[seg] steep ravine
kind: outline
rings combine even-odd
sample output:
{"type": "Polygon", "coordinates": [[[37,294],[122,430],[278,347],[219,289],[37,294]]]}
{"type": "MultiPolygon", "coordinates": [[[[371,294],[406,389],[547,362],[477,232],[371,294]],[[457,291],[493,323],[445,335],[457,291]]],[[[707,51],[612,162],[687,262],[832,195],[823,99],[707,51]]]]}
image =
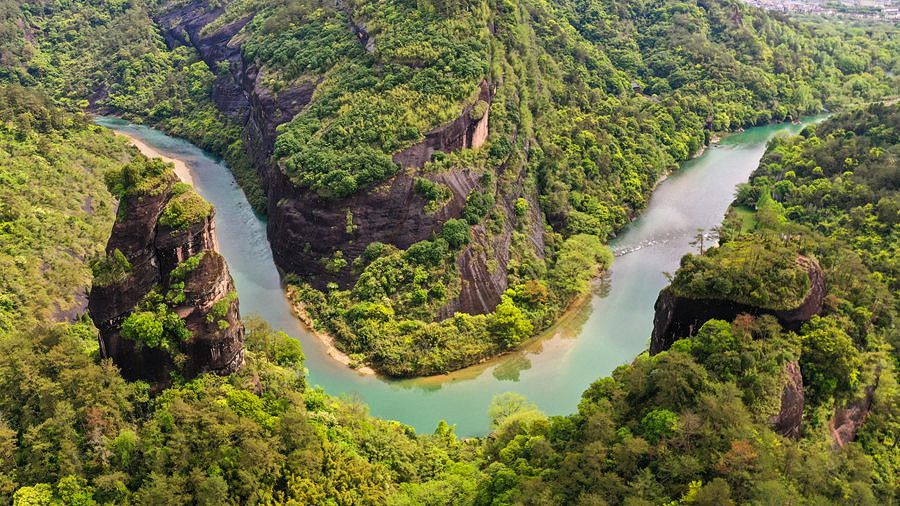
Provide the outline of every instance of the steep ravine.
{"type": "MultiPolygon", "coordinates": [[[[483,186],[479,175],[467,170],[450,170],[439,173],[423,173],[419,170],[437,150],[447,152],[483,144],[487,138],[490,108],[479,118],[472,118],[473,104],[463,108],[456,120],[426,133],[423,140],[396,153],[392,158],[401,168],[395,176],[378,185],[346,198],[325,198],[312,191],[296,186],[272,158],[277,126],[290,120],[309,104],[319,82],[309,81],[274,92],[262,85],[259,65],[243,58],[238,33],[253,17],[244,18],[213,30],[203,30],[225,13],[222,8],[210,7],[204,1],[195,1],[176,9],[159,14],[155,17],[169,46],[186,45],[194,47],[211,69],[218,69],[221,62],[228,62],[228,71],[217,79],[212,95],[218,108],[243,127],[243,143],[257,171],[267,199],[268,233],[276,263],[282,271],[297,274],[304,280],[321,289],[331,282],[347,288],[356,280],[349,268],[337,273],[328,272],[322,260],[339,251],[347,260],[357,258],[369,243],[379,241],[404,249],[416,242],[431,238],[448,219],[461,217],[468,194],[473,191],[494,190],[483,186]],[[451,189],[452,196],[443,208],[432,214],[425,211],[425,199],[414,190],[416,177],[426,177],[451,189]],[[352,216],[352,227],[348,225],[348,216],[352,216]]],[[[443,308],[441,318],[460,311],[476,314],[492,311],[506,287],[506,264],[509,258],[511,225],[507,224],[500,234],[488,234],[477,226],[473,232],[476,240],[459,257],[462,293],[443,308]]],[[[521,177],[515,177],[516,184],[502,189],[497,196],[512,212],[512,202],[524,193],[521,177]]],[[[536,225],[530,231],[530,239],[539,255],[543,253],[543,229],[536,225]]],[[[492,92],[489,82],[481,82],[478,101],[491,102],[492,92]]],[[[350,22],[347,29],[358,34],[361,44],[371,43],[362,28],[350,22]]],[[[526,195],[535,211],[539,207],[533,195],[526,195]]],[[[533,223],[540,224],[540,216],[534,216],[533,223]]]]}

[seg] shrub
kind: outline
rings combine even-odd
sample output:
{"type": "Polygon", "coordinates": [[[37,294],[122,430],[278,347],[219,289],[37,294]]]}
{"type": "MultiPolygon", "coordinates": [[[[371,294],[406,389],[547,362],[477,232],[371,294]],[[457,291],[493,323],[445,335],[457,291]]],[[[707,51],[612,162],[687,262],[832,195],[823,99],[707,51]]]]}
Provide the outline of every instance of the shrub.
{"type": "Polygon", "coordinates": [[[660,439],[670,437],[675,434],[678,427],[678,415],[670,410],[664,409],[655,409],[646,414],[641,421],[641,432],[645,439],[655,445],[660,439]]]}
{"type": "Polygon", "coordinates": [[[179,280],[184,279],[187,275],[198,267],[206,252],[202,252],[193,256],[178,264],[170,273],[170,278],[173,280],[179,280]]]}
{"type": "Polygon", "coordinates": [[[91,266],[94,278],[94,284],[100,286],[107,286],[112,284],[121,282],[127,279],[132,270],[132,266],[125,256],[119,249],[115,249],[113,253],[103,258],[92,263],[91,266]]]}
{"type": "Polygon", "coordinates": [[[508,296],[504,295],[500,303],[496,308],[488,324],[488,328],[492,335],[507,348],[511,348],[519,344],[521,341],[530,336],[533,330],[533,324],[513,302],[508,296]]]}
{"type": "Polygon", "coordinates": [[[502,162],[509,156],[512,151],[512,144],[505,138],[501,138],[492,142],[489,152],[489,156],[494,160],[498,162],[502,162]]]}
{"type": "Polygon", "coordinates": [[[182,230],[209,217],[213,209],[211,205],[199,195],[193,191],[189,191],[175,196],[171,198],[162,213],[159,219],[159,223],[170,227],[176,230],[182,230]]]}
{"type": "Polygon", "coordinates": [[[831,320],[818,317],[814,317],[802,330],[800,364],[805,386],[813,393],[812,400],[816,402],[824,401],[830,396],[848,393],[857,383],[862,362],[858,351],[850,337],[831,320]]]}
{"type": "Polygon", "coordinates": [[[126,318],[121,327],[121,332],[123,336],[134,341],[140,342],[151,348],[158,348],[162,347],[164,332],[163,322],[157,317],[156,313],[149,311],[134,312],[126,318]]]}
{"type": "Polygon", "coordinates": [[[463,212],[463,217],[469,224],[474,225],[480,222],[488,213],[495,203],[494,195],[482,192],[474,191],[467,196],[465,208],[463,212]]]}
{"type": "Polygon", "coordinates": [[[405,257],[414,264],[438,266],[449,252],[449,242],[442,237],[431,241],[421,241],[410,246],[405,252],[405,257]]]}
{"type": "Polygon", "coordinates": [[[425,209],[427,213],[432,213],[441,209],[452,196],[452,191],[445,185],[433,182],[425,178],[417,178],[415,185],[415,189],[426,201],[425,209]]]}
{"type": "Polygon", "coordinates": [[[457,219],[451,219],[444,223],[443,228],[440,236],[445,239],[450,247],[455,250],[460,248],[470,242],[471,236],[468,223],[465,221],[457,219]]]}
{"type": "Polygon", "coordinates": [[[514,206],[514,211],[517,217],[521,217],[525,216],[528,211],[529,207],[528,201],[524,198],[520,197],[515,201],[514,206]]]}

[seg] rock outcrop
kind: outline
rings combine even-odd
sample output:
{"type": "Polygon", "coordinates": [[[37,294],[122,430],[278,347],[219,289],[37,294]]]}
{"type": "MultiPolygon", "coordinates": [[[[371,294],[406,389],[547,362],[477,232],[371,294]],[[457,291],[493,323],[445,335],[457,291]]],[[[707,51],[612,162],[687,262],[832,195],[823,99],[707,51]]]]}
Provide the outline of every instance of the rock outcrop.
{"type": "Polygon", "coordinates": [[[786,381],[782,392],[780,409],[778,413],[769,418],[768,422],[776,433],[786,437],[797,438],[800,434],[804,405],[804,399],[803,380],[799,364],[796,360],[785,363],[782,372],[786,381]]]}
{"type": "MultiPolygon", "coordinates": [[[[331,282],[347,288],[356,280],[350,268],[338,273],[328,272],[322,260],[340,251],[344,258],[351,260],[359,256],[369,243],[377,241],[405,248],[416,242],[431,238],[448,219],[461,217],[469,192],[483,189],[479,175],[466,170],[453,170],[438,174],[417,174],[417,170],[430,160],[434,152],[481,146],[487,139],[492,93],[489,82],[481,82],[477,101],[464,108],[456,120],[428,132],[422,141],[395,154],[392,159],[401,167],[397,175],[377,186],[343,199],[324,198],[307,189],[296,186],[272,158],[277,126],[290,120],[308,105],[320,81],[315,80],[286,86],[276,93],[262,85],[261,71],[256,62],[245,60],[241,53],[239,31],[252,19],[252,15],[212,30],[206,28],[225,12],[222,7],[210,7],[206,2],[194,1],[173,10],[155,15],[169,46],[186,45],[194,47],[211,69],[219,69],[221,62],[227,62],[229,71],[218,76],[212,96],[219,109],[243,127],[243,144],[257,171],[267,199],[268,232],[275,262],[282,271],[293,273],[321,289],[331,282]],[[424,200],[415,190],[415,177],[426,177],[451,188],[453,197],[437,213],[426,213],[424,200]],[[479,104],[487,105],[483,114],[473,112],[479,104]],[[352,217],[352,227],[348,226],[348,216],[352,217]]],[[[505,269],[509,257],[510,229],[496,236],[473,229],[479,247],[467,249],[460,257],[463,293],[440,313],[443,317],[460,310],[476,314],[491,311],[506,288],[505,269]]],[[[535,214],[529,236],[539,257],[543,254],[543,233],[541,217],[535,214]]],[[[373,50],[375,42],[364,27],[351,21],[348,28],[368,50],[373,50]]],[[[520,176],[518,184],[505,187],[506,195],[497,195],[509,204],[524,192],[520,176]]],[[[527,195],[533,209],[539,209],[535,197],[527,195]]]]}
{"type": "MultiPolygon", "coordinates": [[[[106,247],[107,259],[124,258],[122,274],[111,281],[96,278],[89,299],[89,311],[100,332],[100,351],[104,358],[111,358],[128,380],[147,380],[156,386],[168,385],[172,372],[188,378],[207,372],[226,374],[236,371],[243,363],[243,347],[244,333],[233,283],[224,259],[215,249],[214,210],[203,201],[209,211],[187,224],[176,228],[161,222],[161,216],[174,199],[186,191],[184,185],[177,187],[175,174],[169,171],[163,175],[159,185],[151,189],[127,194],[121,201],[119,214],[106,247]],[[125,335],[123,325],[133,313],[145,312],[164,322],[166,316],[182,320],[175,326],[186,329],[188,333],[166,345],[159,343],[148,344],[125,335]]],[[[166,325],[177,324],[170,319],[166,325]]]]}
{"type": "Polygon", "coordinates": [[[836,447],[841,448],[854,440],[859,430],[864,423],[872,407],[880,375],[880,368],[876,371],[874,383],[865,388],[862,396],[848,403],[843,407],[835,408],[834,414],[828,425],[829,432],[836,447]]]}
{"type": "Polygon", "coordinates": [[[798,261],[807,268],[810,280],[810,288],[802,303],[798,307],[788,310],[774,310],[747,305],[724,299],[695,299],[677,296],[670,287],[664,288],[660,293],[655,304],[654,326],[651,337],[650,353],[655,354],[666,350],[678,339],[690,337],[708,320],[713,319],[732,321],[739,314],[763,315],[768,314],[775,316],[783,326],[789,329],[796,330],[813,316],[821,311],[825,295],[824,273],[818,263],[802,256],[798,261]]]}

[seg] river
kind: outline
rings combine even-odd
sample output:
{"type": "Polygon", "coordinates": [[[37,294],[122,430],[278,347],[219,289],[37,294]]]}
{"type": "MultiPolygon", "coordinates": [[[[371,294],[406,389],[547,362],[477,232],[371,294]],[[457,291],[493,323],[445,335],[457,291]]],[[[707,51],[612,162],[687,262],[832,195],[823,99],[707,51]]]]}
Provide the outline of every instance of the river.
{"type": "Polygon", "coordinates": [[[609,245],[618,255],[609,273],[598,281],[594,293],[555,326],[519,350],[489,362],[446,375],[419,379],[391,380],[359,374],[330,358],[321,343],[293,316],[281,287],[266,234],[265,220],[254,213],[224,162],[186,141],[168,136],[157,130],[111,117],[96,117],[96,123],[139,139],[164,156],[185,162],[198,192],[217,208],[215,219],[221,252],[227,260],[237,288],[242,315],[258,314],[275,328],[298,338],[304,347],[309,383],[323,387],[329,394],[357,398],[367,403],[373,415],[401,421],[429,434],[441,419],[455,425],[460,436],[484,435],[489,429],[487,410],[493,396],[508,391],[521,393],[550,416],[573,413],[585,387],[648,348],[656,296],[666,283],[665,272],[674,272],[682,255],[695,248],[690,245],[699,227],[708,230],[720,223],[737,184],[746,181],[759,162],[768,140],[777,134],[797,133],[802,126],[786,124],[758,127],[728,136],[660,183],[650,199],[647,209],[609,245]]]}

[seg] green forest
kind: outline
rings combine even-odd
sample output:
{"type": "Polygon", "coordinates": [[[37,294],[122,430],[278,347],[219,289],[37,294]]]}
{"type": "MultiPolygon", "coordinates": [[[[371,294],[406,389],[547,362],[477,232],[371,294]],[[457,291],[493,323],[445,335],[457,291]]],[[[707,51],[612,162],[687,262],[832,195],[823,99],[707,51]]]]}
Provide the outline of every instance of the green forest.
{"type": "MultiPolygon", "coordinates": [[[[525,173],[525,193],[533,192],[548,227],[546,251],[538,256],[523,233],[513,237],[513,265],[507,267],[510,290],[520,292],[529,283],[540,295],[504,298],[503,315],[494,312],[483,319],[462,314],[437,322],[441,307],[458,295],[458,247],[442,248],[441,236],[375,261],[368,248],[361,258],[344,258],[340,249],[322,260],[331,273],[349,270],[357,277],[354,286],[321,292],[292,277],[293,297],[357,364],[366,363],[387,374],[401,376],[431,374],[456,369],[496,353],[547,327],[585,287],[579,279],[553,275],[564,270],[560,258],[608,268],[607,254],[590,255],[598,246],[580,249],[569,239],[588,234],[605,243],[643,207],[657,179],[706,146],[712,134],[857,104],[898,91],[896,81],[887,73],[897,66],[895,35],[887,29],[800,25],[733,3],[670,3],[504,2],[487,9],[475,3],[466,9],[436,6],[436,11],[406,16],[410,22],[388,26],[381,20],[397,14],[383,3],[353,12],[377,41],[374,54],[355,44],[320,61],[307,63],[304,75],[295,66],[305,60],[278,58],[291,47],[273,35],[291,14],[308,21],[326,11],[296,14],[277,7],[265,23],[266,10],[256,16],[248,31],[254,53],[279,78],[312,79],[330,65],[310,107],[279,129],[275,154],[296,183],[335,199],[366,189],[395,174],[387,155],[420,140],[424,132],[451,119],[443,114],[406,108],[401,119],[393,108],[406,102],[434,104],[457,103],[456,111],[475,100],[479,80],[498,83],[491,106],[489,146],[438,157],[421,170],[426,174],[467,167],[485,173],[487,191],[469,193],[464,217],[471,226],[483,225],[489,236],[500,236],[504,222],[513,222],[520,233],[530,226],[526,216],[512,216],[503,203],[516,173],[525,173]],[[484,328],[497,318],[519,320],[515,338],[484,328]],[[410,37],[420,18],[433,38],[410,37]],[[340,156],[370,160],[360,166],[342,161],[340,156]],[[436,252],[427,261],[418,252],[433,245],[436,252]],[[465,30],[467,44],[459,43],[459,30],[465,30]],[[386,294],[372,285],[391,285],[386,294]],[[490,34],[474,27],[492,25],[490,34]],[[381,96],[370,99],[371,85],[381,96]],[[349,154],[351,145],[366,152],[349,154]],[[272,53],[262,48],[273,41],[272,53]]],[[[294,39],[316,47],[323,32],[303,29],[294,39]]],[[[431,190],[428,203],[442,200],[431,190]]],[[[236,19],[243,4],[233,4],[236,19]]]]}
{"type": "MultiPolygon", "coordinates": [[[[426,432],[370,415],[365,403],[309,384],[299,341],[245,314],[245,364],[237,373],[180,378],[161,392],[145,381],[126,381],[113,360],[103,358],[85,290],[121,281],[131,267],[120,253],[104,256],[104,245],[133,185],[170,173],[167,164],[147,160],[125,141],[91,122],[90,113],[111,114],[158,127],[224,158],[257,211],[271,209],[247,148],[244,128],[217,107],[212,94],[230,70],[226,61],[210,66],[192,47],[167,45],[155,20],[189,5],[190,1],[0,0],[0,502],[17,505],[314,504],[468,505],[893,504],[900,500],[900,392],[897,381],[900,204],[898,164],[900,153],[900,46],[895,25],[799,21],[729,0],[528,0],[228,1],[207,3],[222,16],[204,29],[207,33],[254,15],[239,32],[241,58],[258,66],[261,85],[274,94],[313,82],[311,104],[278,128],[271,161],[312,198],[346,202],[377,190],[408,169],[428,213],[439,213],[451,199],[449,187],[433,181],[437,175],[464,170],[477,174],[478,187],[467,195],[460,215],[443,221],[433,236],[404,248],[372,240],[356,259],[337,250],[319,260],[327,273],[353,279],[318,289],[295,273],[285,275],[287,293],[358,367],[367,364],[392,377],[436,374],[463,367],[515,348],[550,326],[613,260],[606,243],[643,209],[658,180],[726,132],[827,111],[835,115],[791,137],[773,139],[750,181],[739,186],[714,248],[684,257],[671,285],[678,295],[697,299],[721,297],[773,311],[797,306],[810,287],[797,256],[814,259],[824,271],[827,291],[821,313],[793,332],[772,317],[740,315],[732,321],[711,320],[661,354],[644,353],[587,387],[574,414],[550,417],[518,393],[497,396],[489,409],[490,432],[480,437],[458,438],[451,419],[426,432]],[[458,260],[507,232],[510,238],[507,286],[489,314],[441,314],[463,289],[458,260]],[[478,99],[482,81],[491,88],[489,137],[483,147],[436,154],[423,167],[403,168],[392,157],[471,108],[473,118],[489,107],[478,99]],[[771,426],[795,367],[802,377],[803,421],[794,437],[781,436],[771,426]],[[850,438],[836,436],[837,413],[863,410],[850,438]],[[535,230],[543,236],[542,252],[531,241],[535,230]]],[[[177,184],[177,195],[159,219],[176,231],[210,215],[213,209],[186,186],[177,184]]],[[[138,316],[121,323],[125,338],[145,339],[147,323],[138,316]]],[[[147,346],[173,347],[171,335],[147,346]]],[[[136,312],[155,326],[160,314],[136,312]]],[[[347,211],[347,235],[359,226],[347,211]]]]}
{"type": "MultiPolygon", "coordinates": [[[[709,320],[696,335],[653,357],[643,355],[587,388],[575,415],[548,417],[515,393],[497,397],[489,412],[493,429],[488,437],[460,440],[443,421],[432,434],[418,434],[400,423],[372,418],[361,403],[336,399],[306,384],[302,352],[295,340],[250,317],[246,322],[247,363],[240,372],[227,376],[204,375],[151,396],[146,382],[124,382],[110,360],[99,360],[96,332],[87,318],[68,324],[37,317],[58,294],[45,292],[45,285],[77,293],[91,270],[73,263],[65,245],[93,223],[100,235],[114,220],[110,196],[102,190],[103,175],[83,165],[116,170],[136,155],[120,139],[22,88],[6,87],[2,94],[4,181],[22,179],[39,172],[44,201],[5,198],[2,251],[5,265],[45,263],[45,283],[31,283],[32,274],[4,278],[4,292],[22,295],[4,306],[3,351],[0,360],[0,435],[0,495],[16,504],[221,504],[225,502],[315,504],[772,504],[890,504],[896,500],[898,414],[896,300],[898,106],[874,105],[807,128],[797,137],[775,140],[749,184],[740,188],[735,206],[749,206],[756,220],[747,228],[747,214],[732,213],[723,226],[723,243],[712,256],[742,255],[733,245],[753,241],[763,249],[780,247],[772,239],[789,234],[802,252],[819,260],[829,281],[826,308],[798,333],[785,331],[772,317],[739,316],[734,322],[709,320]],[[800,364],[804,382],[804,422],[797,440],[776,435],[766,421],[778,408],[786,363],[800,364]],[[837,448],[826,430],[836,408],[857,400],[876,382],[868,414],[853,442],[837,448]],[[79,195],[51,198],[54,185],[77,181],[102,199],[94,212],[86,211],[79,195]],[[48,214],[73,225],[55,229],[53,248],[43,239],[54,222],[37,219],[48,214]]],[[[89,256],[101,237],[83,246],[89,256]]]]}
{"type": "MultiPolygon", "coordinates": [[[[467,195],[465,216],[453,217],[436,236],[403,252],[373,242],[364,255],[348,259],[339,247],[318,259],[328,277],[352,277],[354,282],[323,290],[329,281],[288,276],[293,299],[343,351],[391,376],[424,375],[456,369],[514,346],[549,325],[585,287],[578,277],[569,284],[553,278],[561,259],[604,267],[606,254],[576,256],[587,235],[606,242],[641,210],[658,179],[705,147],[716,133],[855,106],[897,93],[900,44],[891,25],[797,21],[745,6],[736,0],[608,2],[559,0],[470,0],[307,2],[237,0],[208,4],[208,12],[222,13],[194,38],[212,34],[229,24],[252,18],[239,32],[241,58],[259,68],[259,83],[273,95],[309,84],[316,87],[310,104],[277,129],[272,159],[294,184],[326,199],[341,200],[376,191],[402,170],[392,155],[421,141],[428,132],[450,122],[476,103],[483,81],[491,87],[490,130],[485,147],[438,154],[417,172],[423,182],[441,172],[468,170],[484,173],[482,188],[467,195]],[[473,317],[442,311],[458,298],[461,275],[455,263],[468,251],[487,251],[508,223],[516,228],[506,275],[509,289],[521,292],[527,283],[537,294],[503,298],[502,312],[473,317]],[[543,251],[529,245],[527,228],[546,229],[543,251]],[[514,214],[506,203],[522,198],[522,215],[514,214]],[[472,242],[460,219],[484,236],[472,242]],[[374,279],[392,284],[385,294],[373,287],[374,279]],[[529,202],[539,211],[537,222],[526,212],[529,202]],[[442,239],[452,231],[458,236],[444,247],[442,239]]],[[[167,46],[154,22],[192,4],[184,1],[90,2],[42,1],[22,4],[9,0],[1,6],[0,80],[40,88],[67,109],[87,108],[151,124],[225,157],[255,209],[266,212],[266,197],[244,144],[241,126],[217,108],[211,97],[232,69],[234,61],[204,62],[192,46],[167,46]]],[[[422,188],[430,213],[440,210],[448,199],[440,187],[422,188]]],[[[348,215],[347,235],[356,230],[348,215]]]]}

